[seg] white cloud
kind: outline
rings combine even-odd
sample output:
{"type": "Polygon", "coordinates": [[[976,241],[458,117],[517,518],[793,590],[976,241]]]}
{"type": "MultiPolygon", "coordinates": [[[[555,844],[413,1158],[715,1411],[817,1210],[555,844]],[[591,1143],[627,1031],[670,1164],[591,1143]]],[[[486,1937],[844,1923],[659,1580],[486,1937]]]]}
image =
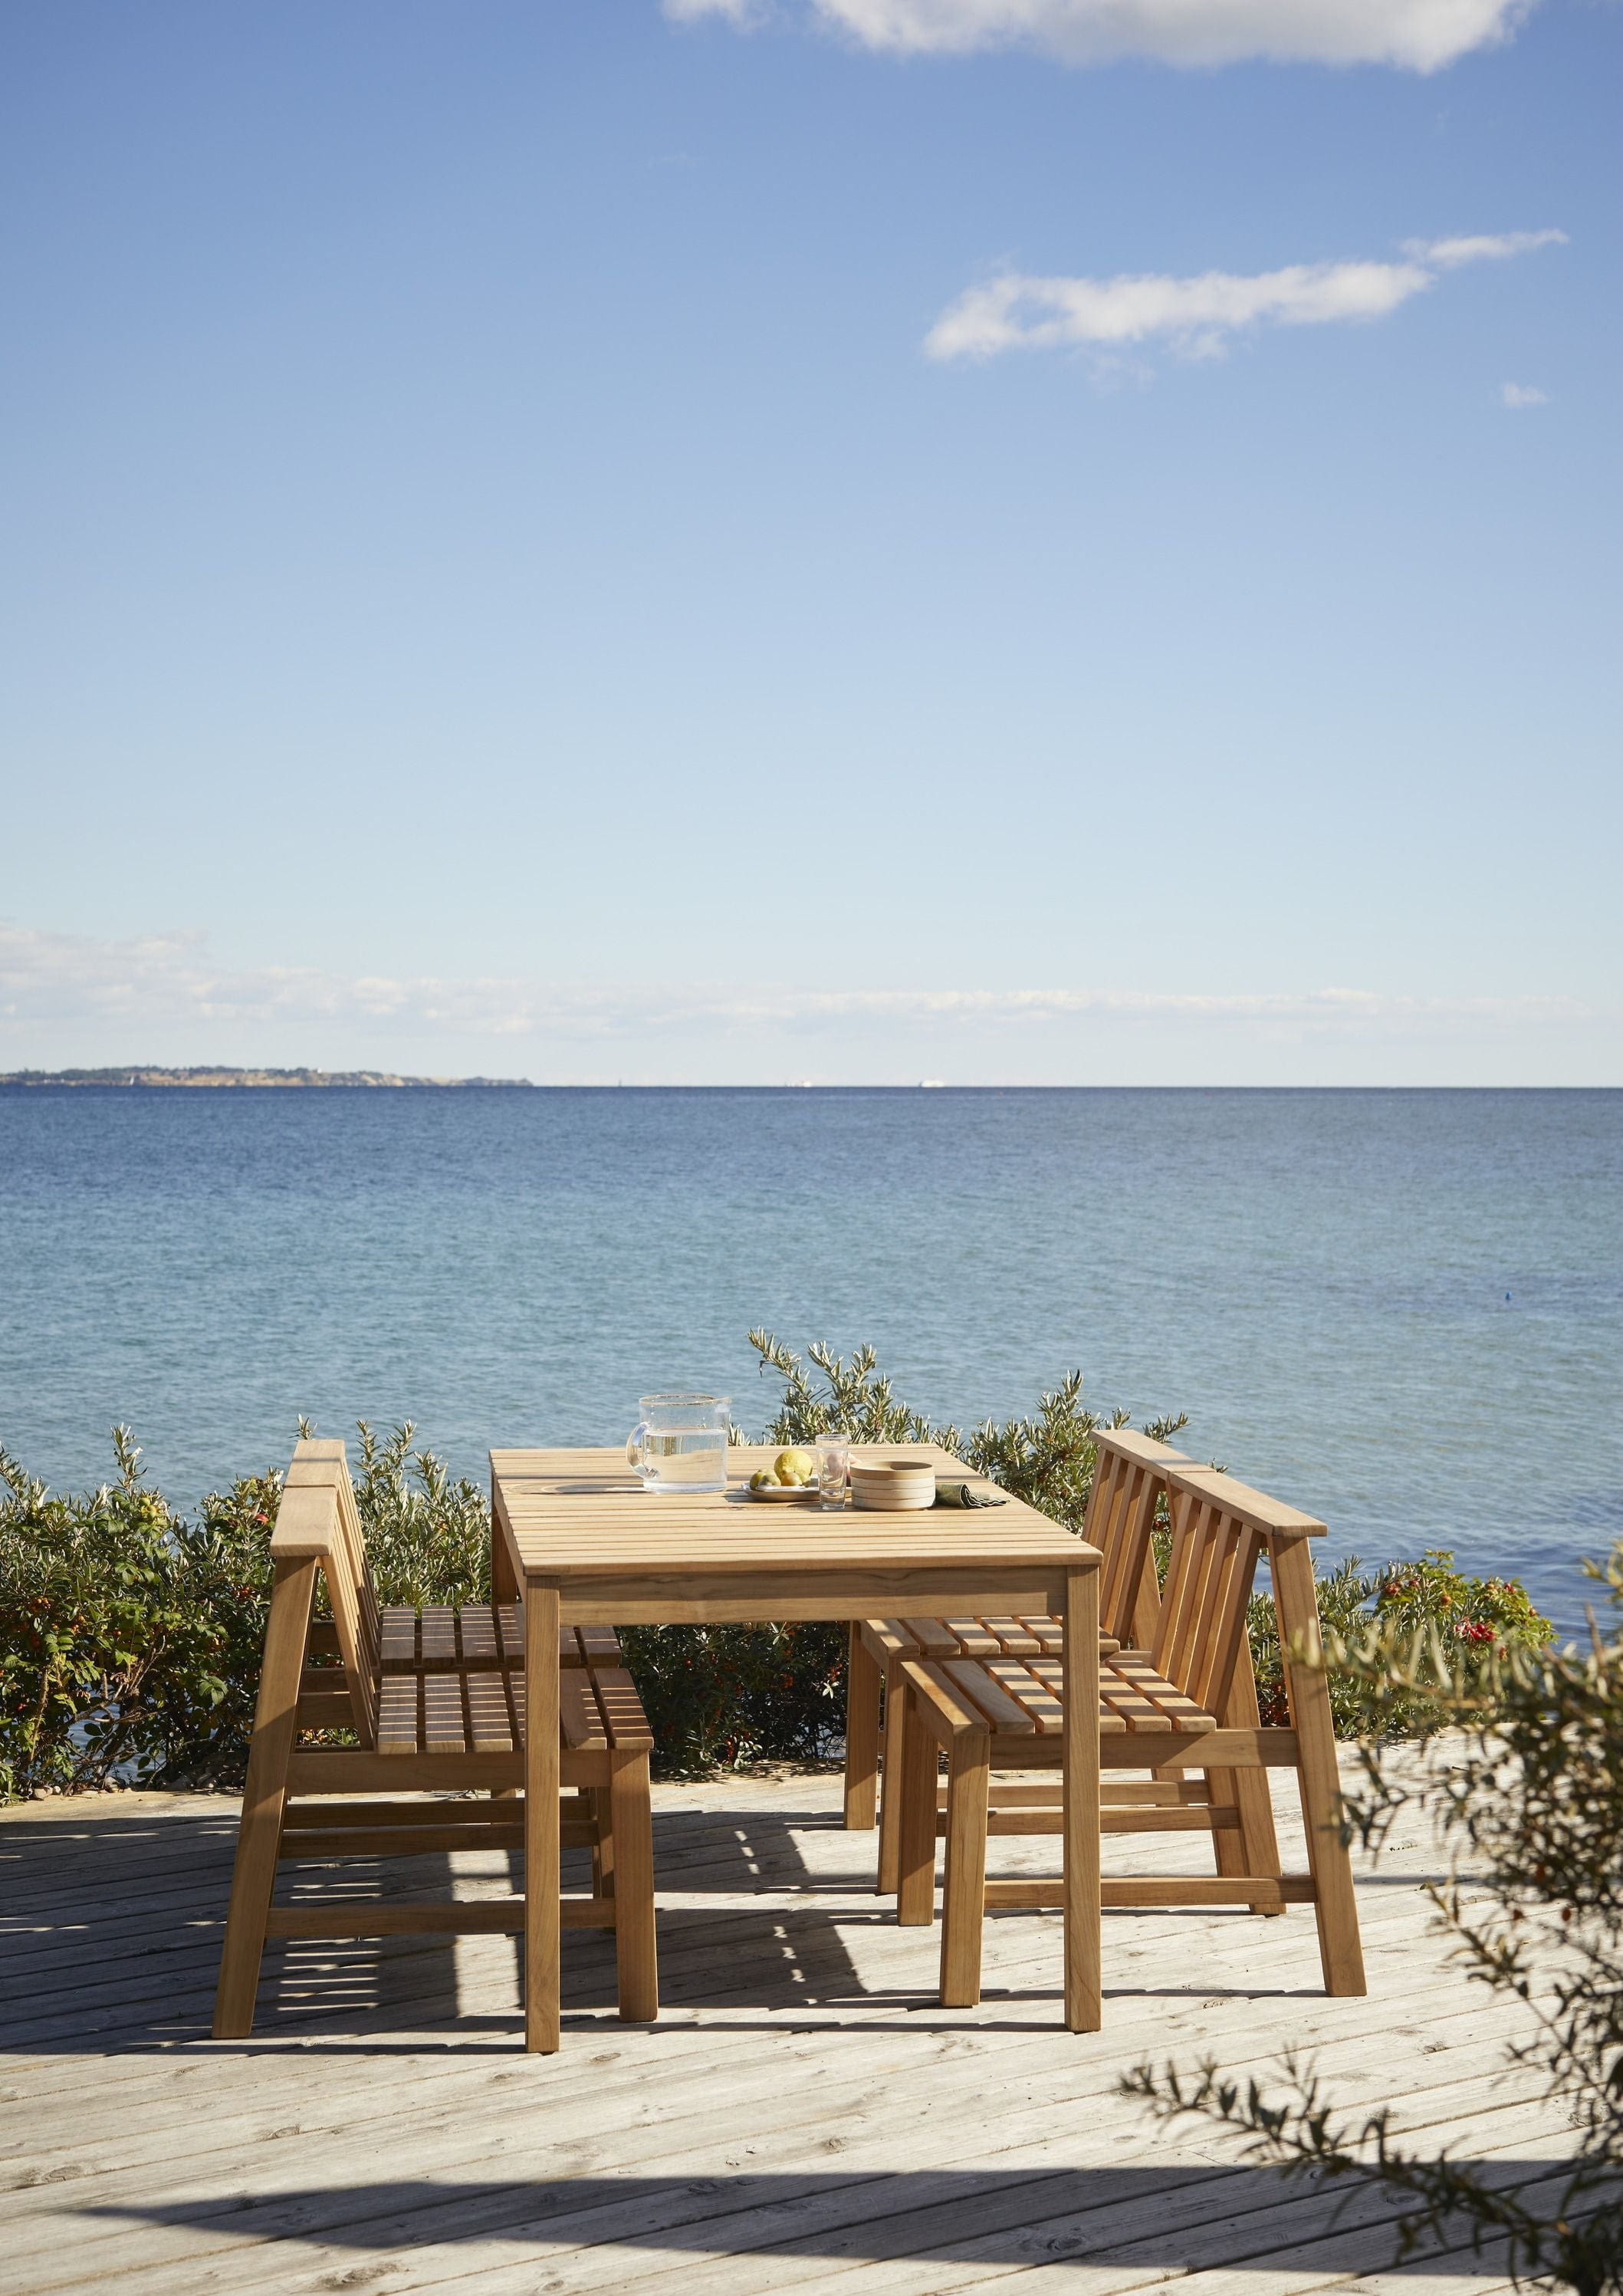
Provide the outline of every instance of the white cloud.
{"type": "Polygon", "coordinates": [[[934,360],[985,359],[1011,349],[1079,347],[1109,353],[1158,340],[1183,357],[1220,356],[1235,335],[1265,325],[1306,325],[1368,320],[1388,315],[1436,283],[1438,270],[1566,240],[1562,232],[1546,231],[1410,244],[1403,261],[1357,260],[1299,264],[1253,275],[1211,272],[1183,278],[1164,275],[1121,275],[1105,279],[1004,273],[966,291],[937,319],[922,347],[934,360]]]}
{"type": "Polygon", "coordinates": [[[668,18],[678,22],[690,22],[710,17],[719,17],[737,29],[748,29],[761,20],[762,10],[758,0],[662,0],[663,12],[668,18]]]}
{"type": "Polygon", "coordinates": [[[513,1040],[529,1039],[602,1042],[676,1027],[703,1037],[765,1030],[798,1037],[840,1035],[887,1025],[1040,1027],[1083,1018],[1275,1026],[1355,1037],[1374,1029],[1472,1031],[1484,1025],[1521,1029],[1589,1017],[1589,1007],[1565,996],[1438,998],[1333,988],[1238,994],[1120,990],[1070,986],[1024,988],[832,988],[743,983],[580,984],[509,977],[461,979],[339,974],[313,968],[270,966],[234,971],[210,964],[201,937],[182,931],[114,941],[0,925],[0,1067],[67,1064],[69,1056],[48,1049],[67,1029],[90,1024],[118,1039],[109,1061],[193,1057],[164,1049],[184,1033],[193,1045],[207,1037],[209,1055],[252,1064],[258,1031],[303,1029],[314,1035],[336,1024],[380,1045],[392,1035],[513,1040]],[[232,1032],[232,1050],[218,1051],[222,1028],[232,1032]]]}
{"type": "Polygon", "coordinates": [[[1161,275],[1123,275],[1106,279],[1005,274],[965,291],[938,320],[924,342],[932,359],[987,358],[1008,349],[1081,346],[1123,348],[1160,337],[1185,356],[1205,356],[1221,350],[1234,333],[1263,324],[1305,324],[1381,316],[1432,283],[1432,274],[1414,263],[1350,262],[1294,266],[1251,276],[1216,272],[1182,278],[1161,275]]]}
{"type": "Polygon", "coordinates": [[[1536,231],[1459,236],[1431,241],[1414,240],[1404,242],[1404,253],[1437,269],[1450,269],[1476,261],[1504,259],[1548,245],[1569,243],[1568,235],[1558,228],[1536,231]]]}
{"type": "Polygon", "coordinates": [[[1502,404],[1508,409],[1521,409],[1548,404],[1548,395],[1540,388],[1507,382],[1501,387],[1502,404]]]}
{"type": "MultiPolygon", "coordinates": [[[[1249,59],[1344,65],[1377,62],[1428,73],[1510,37],[1535,0],[808,0],[812,20],[870,50],[892,54],[962,55],[997,48],[1027,47],[1071,64],[1099,64],[1133,57],[1191,67],[1215,66],[1249,59]]],[[[758,20],[754,0],[665,0],[666,14],[683,21],[713,15],[742,26],[758,20]]]]}

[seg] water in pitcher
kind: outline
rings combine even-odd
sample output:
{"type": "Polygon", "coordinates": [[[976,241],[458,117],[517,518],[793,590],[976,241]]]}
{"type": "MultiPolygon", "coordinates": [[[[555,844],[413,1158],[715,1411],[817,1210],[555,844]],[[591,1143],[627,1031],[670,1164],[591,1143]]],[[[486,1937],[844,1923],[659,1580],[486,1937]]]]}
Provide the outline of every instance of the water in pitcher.
{"type": "Polygon", "coordinates": [[[712,1491],[725,1487],[725,1435],[709,1428],[664,1432],[653,1431],[644,1438],[640,1472],[650,1488],[670,1491],[712,1491]]]}

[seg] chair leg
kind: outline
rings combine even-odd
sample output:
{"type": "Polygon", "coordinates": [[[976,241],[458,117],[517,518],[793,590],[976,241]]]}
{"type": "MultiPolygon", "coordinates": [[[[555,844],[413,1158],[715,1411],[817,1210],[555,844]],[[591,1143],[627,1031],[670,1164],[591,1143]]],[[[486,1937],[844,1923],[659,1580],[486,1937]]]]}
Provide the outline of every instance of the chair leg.
{"type": "Polygon", "coordinates": [[[276,1565],[274,1581],[212,2028],[216,2039],[245,2038],[250,2035],[268,1913],[275,1888],[289,1762],[296,1734],[299,1680],[308,1634],[317,1564],[312,1558],[276,1565]]]}
{"type": "Polygon", "coordinates": [[[526,1910],[523,1953],[526,2052],[555,2054],[561,2039],[561,1742],[559,1694],[560,1600],[556,1588],[531,1585],[524,1592],[526,1709],[524,1794],[526,1910]]]}
{"type": "Polygon", "coordinates": [[[1095,1569],[1068,1569],[1066,1574],[1062,1672],[1064,1713],[1062,1797],[1065,2024],[1070,2031],[1096,2031],[1102,2020],[1099,1628],[1099,1575],[1095,1569]]]}
{"type": "Polygon", "coordinates": [[[586,1795],[595,1831],[591,1859],[594,1896],[612,1897],[615,1893],[613,1815],[610,1792],[605,1789],[586,1789],[586,1795]]]}
{"type": "Polygon", "coordinates": [[[872,1829],[876,1821],[881,1676],[879,1668],[863,1639],[861,1622],[854,1620],[849,1623],[845,1760],[844,1822],[847,1830],[872,1829]]]}
{"type": "Polygon", "coordinates": [[[881,1780],[879,1822],[880,1837],[876,1893],[895,1896],[899,1886],[901,1825],[904,1799],[903,1785],[906,1771],[907,1703],[898,1664],[892,1664],[886,1669],[884,1714],[884,1762],[881,1780]]]}
{"type": "MultiPolygon", "coordinates": [[[[1280,1877],[1283,1869],[1278,1848],[1267,1769],[1260,1767],[1225,1773],[1209,1773],[1214,1797],[1232,1803],[1239,1816],[1239,1829],[1215,1833],[1217,1871],[1225,1874],[1280,1877]]],[[[1266,1918],[1283,1917],[1289,1909],[1283,1905],[1254,1908],[1266,1918]]]]}
{"type": "MultiPolygon", "coordinates": [[[[1206,1773],[1213,1804],[1234,1806],[1239,1816],[1239,1830],[1214,1830],[1213,1841],[1217,1873],[1225,1875],[1279,1876],[1283,1873],[1266,1769],[1260,1767],[1206,1773]]],[[[1259,1726],[1259,1712],[1254,1677],[1248,1651],[1242,1649],[1220,1720],[1225,1726],[1250,1730],[1259,1726]]],[[[1285,1906],[1267,1906],[1256,1909],[1267,1918],[1283,1916],[1285,1906]]]]}
{"type": "Polygon", "coordinates": [[[644,1751],[611,1756],[611,1784],[607,1795],[611,1815],[610,1866],[614,1882],[616,1951],[619,2016],[627,2021],[651,2022],[659,2017],[659,1997],[649,1755],[644,1751]]]}
{"type": "Polygon", "coordinates": [[[908,1926],[930,1926],[934,1921],[936,1820],[939,1755],[937,1741],[919,1713],[916,1695],[898,1671],[893,1674],[888,1719],[888,1743],[894,1749],[893,1731],[905,1710],[900,1764],[892,1750],[887,1762],[886,1808],[896,1802],[898,1840],[897,1888],[898,1924],[908,1926]]]}
{"type": "MultiPolygon", "coordinates": [[[[1340,1833],[1340,1789],[1328,1686],[1321,1669],[1286,1662],[1285,1677],[1291,1723],[1298,1739],[1298,1775],[1309,1862],[1316,1887],[1315,1907],[1325,1989],[1331,1996],[1363,1996],[1366,1988],[1350,1859],[1340,1833]]],[[[1314,1654],[1321,1646],[1312,1563],[1304,1538],[1276,1535],[1270,1542],[1270,1557],[1283,1647],[1288,1652],[1296,1637],[1314,1654]]]]}
{"type": "Polygon", "coordinates": [[[989,1737],[986,1733],[964,1731],[955,1735],[950,1752],[947,1797],[940,1994],[943,2007],[969,2007],[980,2002],[980,1991],[989,1775],[989,1737]]]}

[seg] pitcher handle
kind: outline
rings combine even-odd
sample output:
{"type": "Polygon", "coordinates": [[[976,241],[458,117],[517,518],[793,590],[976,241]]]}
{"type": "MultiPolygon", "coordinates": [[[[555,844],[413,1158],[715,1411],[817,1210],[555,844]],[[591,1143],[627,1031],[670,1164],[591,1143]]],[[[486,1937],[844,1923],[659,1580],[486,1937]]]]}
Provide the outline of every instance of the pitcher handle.
{"type": "Polygon", "coordinates": [[[648,1422],[639,1422],[627,1439],[627,1462],[639,1476],[644,1478],[645,1460],[644,1446],[649,1431],[648,1422]]]}

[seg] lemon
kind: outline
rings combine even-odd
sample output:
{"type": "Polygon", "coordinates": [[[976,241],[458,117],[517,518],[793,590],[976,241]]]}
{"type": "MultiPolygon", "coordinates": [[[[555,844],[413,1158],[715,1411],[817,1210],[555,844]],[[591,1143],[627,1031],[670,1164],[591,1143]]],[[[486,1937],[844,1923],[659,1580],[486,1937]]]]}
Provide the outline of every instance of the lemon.
{"type": "Polygon", "coordinates": [[[796,1448],[782,1451],[774,1462],[774,1472],[780,1484],[791,1486],[803,1485],[813,1476],[816,1465],[812,1456],[805,1450],[796,1448]]]}

